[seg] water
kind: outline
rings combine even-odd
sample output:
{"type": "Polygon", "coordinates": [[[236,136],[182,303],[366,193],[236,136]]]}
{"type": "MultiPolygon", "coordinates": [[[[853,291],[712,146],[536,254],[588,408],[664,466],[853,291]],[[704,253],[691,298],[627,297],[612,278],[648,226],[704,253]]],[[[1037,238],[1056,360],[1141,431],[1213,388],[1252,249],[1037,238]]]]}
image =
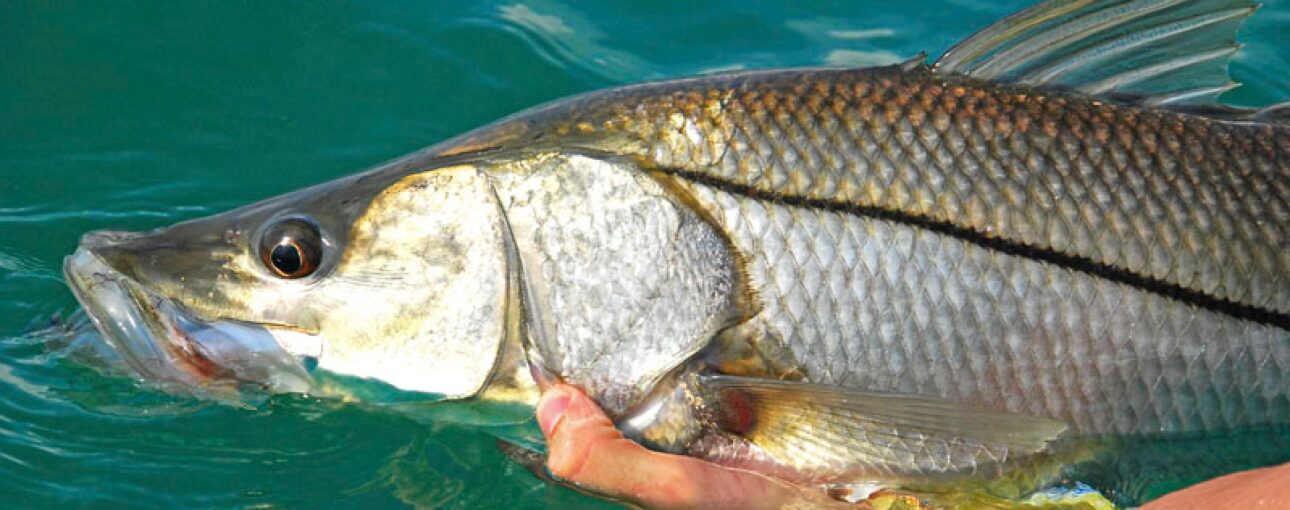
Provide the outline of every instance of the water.
{"type": "MultiPolygon", "coordinates": [[[[608,505],[537,481],[497,453],[492,437],[470,428],[420,423],[397,411],[298,396],[276,398],[256,408],[240,408],[163,395],[116,374],[76,329],[38,332],[55,314],[74,315],[75,302],[61,281],[60,262],[84,231],[101,228],[148,229],[215,212],[356,171],[542,101],[617,84],[725,69],[828,64],[866,65],[895,62],[925,49],[933,54],[1025,3],[1017,1],[955,0],[946,2],[744,2],[555,3],[537,2],[251,2],[7,2],[0,9],[0,361],[0,498],[8,508],[117,507],[600,508],[608,505]]],[[[1227,95],[1230,103],[1261,104],[1289,98],[1290,2],[1272,2],[1247,23],[1234,74],[1248,85],[1227,95]]]]}

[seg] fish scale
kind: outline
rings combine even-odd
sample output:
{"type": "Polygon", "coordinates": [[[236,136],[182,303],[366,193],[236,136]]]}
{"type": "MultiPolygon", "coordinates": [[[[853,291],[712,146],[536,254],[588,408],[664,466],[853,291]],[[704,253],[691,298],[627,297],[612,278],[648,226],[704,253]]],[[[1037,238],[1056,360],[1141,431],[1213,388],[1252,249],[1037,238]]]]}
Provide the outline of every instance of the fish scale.
{"type": "Polygon", "coordinates": [[[494,188],[507,212],[507,220],[516,248],[523,261],[525,277],[531,288],[526,296],[527,314],[543,316],[541,324],[528,325],[534,344],[543,352],[544,368],[586,387],[610,413],[621,413],[645,394],[656,379],[705,344],[709,336],[723,325],[732,294],[729,253],[725,251],[720,237],[693,212],[673,205],[658,183],[642,175],[583,157],[552,157],[491,174],[494,188]]]}
{"type": "Polygon", "coordinates": [[[1275,423],[1290,412],[1290,401],[1283,389],[1290,386],[1290,334],[1280,328],[1236,319],[1070,269],[992,251],[952,237],[856,215],[768,203],[696,183],[685,184],[695,201],[710,210],[739,253],[748,256],[746,269],[763,307],[754,320],[764,335],[781,342],[794,356],[778,362],[799,365],[809,382],[889,392],[939,396],[1012,413],[1054,417],[1072,424],[1081,434],[1190,432],[1275,423]],[[812,256],[816,249],[835,252],[838,246],[855,246],[856,262],[812,256]],[[815,234],[807,243],[789,241],[803,232],[815,234]],[[801,281],[828,282],[808,291],[801,281]],[[833,233],[839,229],[848,242],[839,243],[833,233]],[[1216,347],[1210,339],[1231,339],[1216,347]]]}
{"type": "Polygon", "coordinates": [[[64,265],[69,281],[100,330],[150,375],[200,388],[235,382],[286,388],[268,371],[239,371],[241,358],[197,366],[189,357],[161,356],[178,348],[270,353],[290,372],[298,356],[315,358],[317,369],[480,404],[536,401],[540,389],[557,380],[581,387],[627,437],[657,450],[690,455],[856,496],[875,486],[915,489],[977,486],[1008,499],[1068,476],[1114,491],[1139,485],[1170,464],[1201,474],[1284,462],[1290,387],[1290,122],[1286,104],[1252,111],[1202,102],[1234,85],[1224,71],[1238,25],[1256,7],[1245,0],[1049,1],[979,31],[928,66],[922,57],[884,68],[779,70],[708,76],[597,92],[536,108],[359,175],[151,233],[91,232],[64,265]],[[278,250],[294,253],[301,266],[281,268],[278,250]]]}
{"type": "Polygon", "coordinates": [[[617,153],[631,151],[657,169],[714,180],[770,195],[862,207],[902,214],[1124,272],[1194,293],[1209,301],[1254,308],[1257,315],[1273,315],[1284,323],[1290,310],[1290,250],[1285,250],[1290,208],[1290,129],[1280,125],[1225,122],[1199,116],[1144,109],[1057,91],[993,84],[893,67],[880,69],[792,71],[748,74],[633,87],[597,94],[536,115],[538,125],[548,118],[570,141],[617,153]]]}

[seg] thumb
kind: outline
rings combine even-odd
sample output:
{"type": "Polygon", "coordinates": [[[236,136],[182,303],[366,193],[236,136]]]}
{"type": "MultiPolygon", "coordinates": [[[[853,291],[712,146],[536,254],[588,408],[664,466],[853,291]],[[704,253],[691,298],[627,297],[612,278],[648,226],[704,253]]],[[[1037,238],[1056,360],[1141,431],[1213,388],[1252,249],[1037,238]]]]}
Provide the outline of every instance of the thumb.
{"type": "Polygon", "coordinates": [[[577,388],[563,384],[557,384],[548,389],[538,402],[536,415],[549,447],[547,469],[556,477],[609,497],[652,508],[675,509],[752,509],[793,507],[812,508],[840,508],[844,506],[820,492],[791,485],[751,472],[726,468],[694,458],[653,452],[623,437],[609,418],[593,401],[577,388]]]}
{"type": "Polygon", "coordinates": [[[584,485],[598,487],[608,483],[597,469],[584,474],[584,470],[589,463],[595,464],[598,469],[607,465],[617,467],[612,471],[621,471],[622,463],[607,463],[603,457],[606,449],[618,453],[649,453],[644,448],[624,438],[609,418],[593,401],[577,388],[564,384],[558,384],[547,390],[542,396],[537,406],[537,419],[549,445],[547,467],[554,476],[584,485]]]}

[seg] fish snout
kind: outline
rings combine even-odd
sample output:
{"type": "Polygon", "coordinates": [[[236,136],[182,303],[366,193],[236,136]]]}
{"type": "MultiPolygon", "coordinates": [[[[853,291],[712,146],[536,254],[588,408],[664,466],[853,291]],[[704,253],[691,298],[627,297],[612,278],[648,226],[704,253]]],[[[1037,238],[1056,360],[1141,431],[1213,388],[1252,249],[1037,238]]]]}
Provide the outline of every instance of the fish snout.
{"type": "Polygon", "coordinates": [[[90,250],[97,250],[121,245],[129,242],[142,236],[142,234],[137,232],[110,230],[97,230],[83,234],[80,240],[80,247],[90,250]]]}

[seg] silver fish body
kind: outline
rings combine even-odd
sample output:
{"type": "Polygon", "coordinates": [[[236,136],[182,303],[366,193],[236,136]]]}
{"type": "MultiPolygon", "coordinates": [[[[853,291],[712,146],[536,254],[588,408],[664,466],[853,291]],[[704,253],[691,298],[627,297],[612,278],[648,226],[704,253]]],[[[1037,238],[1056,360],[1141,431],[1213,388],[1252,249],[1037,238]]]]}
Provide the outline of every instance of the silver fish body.
{"type": "MultiPolygon", "coordinates": [[[[629,436],[651,447],[815,485],[929,487],[949,483],[1013,480],[1012,496],[1109,457],[1140,459],[1134,477],[1180,463],[1205,467],[1205,462],[1148,454],[1145,445],[1257,432],[1267,438],[1215,471],[1290,459],[1290,122],[1285,105],[1258,111],[1179,104],[1231,88],[1225,73],[1210,73],[1236,50],[1231,34],[1254,7],[1239,0],[1201,1],[1173,10],[1164,0],[1045,2],[981,31],[929,66],[920,57],[900,65],[867,69],[801,69],[727,74],[617,88],[535,108],[361,174],[152,233],[91,233],[65,265],[69,283],[103,334],[144,375],[201,392],[258,385],[272,391],[332,391],[313,387],[304,366],[452,400],[534,403],[541,386],[559,379],[585,388],[629,436]],[[1179,56],[1167,42],[1186,36],[1189,44],[1179,56]]],[[[1123,476],[1098,487],[1124,488],[1123,476]]]]}
{"type": "MultiPolygon", "coordinates": [[[[556,147],[578,147],[596,162],[625,160],[672,192],[671,202],[704,218],[726,242],[726,250],[708,249],[737,271],[739,282],[714,284],[735,293],[736,318],[696,355],[707,369],[740,376],[776,378],[876,392],[930,396],[995,411],[1060,420],[1077,436],[1183,434],[1286,424],[1290,419],[1290,333],[1285,302],[1290,296],[1290,201],[1290,129],[1279,125],[1242,123],[1137,107],[1055,92],[935,76],[924,69],[893,68],[856,71],[824,70],[757,73],[630,88],[573,100],[467,137],[469,147],[541,140],[556,147]]],[[[627,326],[548,332],[547,337],[594,336],[550,345],[552,357],[595,344],[594,354],[554,371],[597,392],[609,411],[631,414],[633,405],[651,409],[652,377],[627,377],[651,343],[634,341],[633,309],[621,319],[627,326]]],[[[826,481],[829,469],[873,474],[954,471],[997,460],[995,453],[947,461],[933,456],[864,455],[841,444],[821,444],[793,452],[787,468],[826,481]]],[[[640,225],[612,222],[584,230],[552,214],[532,222],[550,243],[641,237],[640,225]]],[[[613,322],[618,315],[603,313],[627,275],[592,291],[566,284],[561,298],[595,311],[579,320],[613,322]]],[[[571,194],[595,217],[607,207],[582,190],[553,186],[551,196],[522,207],[563,212],[571,194]]],[[[554,248],[525,250],[525,264],[553,267],[613,266],[554,248]]],[[[697,454],[740,466],[764,454],[727,445],[697,454]]],[[[615,261],[660,260],[660,255],[595,246],[615,261]]],[[[686,449],[713,441],[692,430],[686,449]]],[[[555,328],[578,321],[558,315],[555,328]]],[[[510,207],[509,217],[532,215],[510,207]]]]}

